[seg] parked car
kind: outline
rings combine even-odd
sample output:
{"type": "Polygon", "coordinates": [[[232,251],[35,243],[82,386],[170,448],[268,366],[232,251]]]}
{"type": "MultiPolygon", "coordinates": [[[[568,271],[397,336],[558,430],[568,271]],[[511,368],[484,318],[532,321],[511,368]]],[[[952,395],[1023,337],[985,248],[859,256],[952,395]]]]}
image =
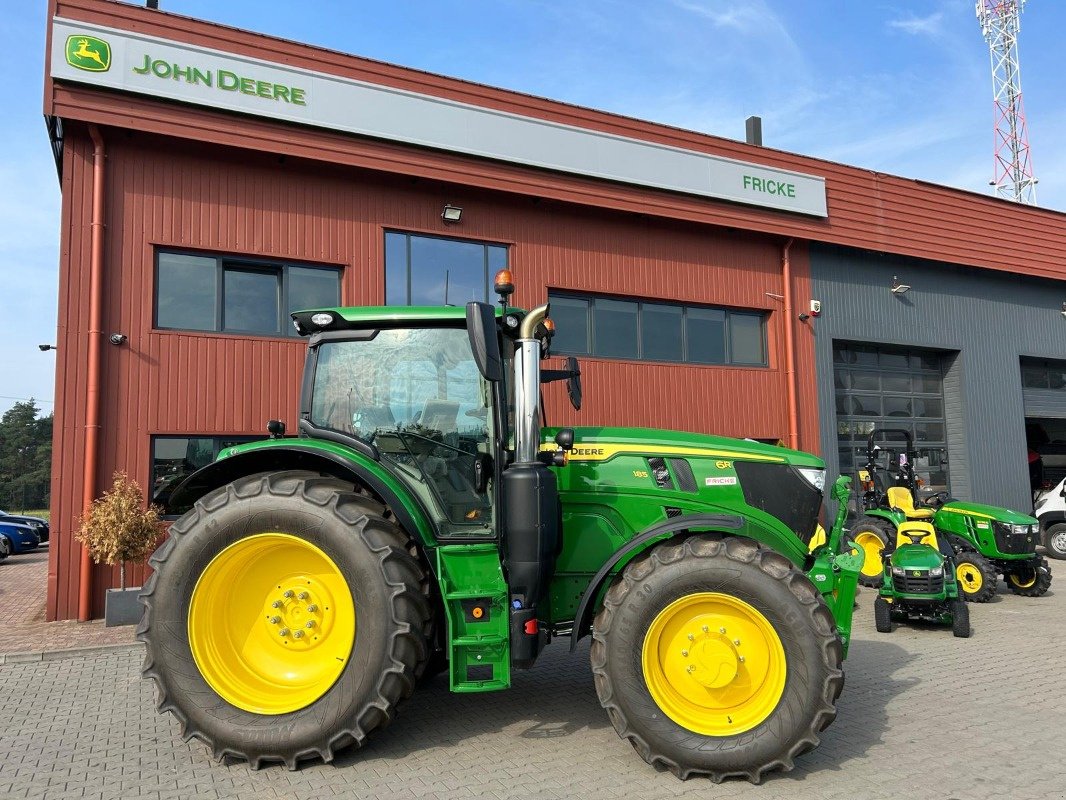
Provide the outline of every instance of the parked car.
{"type": "Polygon", "coordinates": [[[9,540],[4,536],[0,534],[0,561],[1,561],[7,558],[11,551],[11,546],[9,540]]]}
{"type": "Polygon", "coordinates": [[[32,526],[0,521],[0,534],[8,540],[12,554],[19,554],[31,552],[37,548],[40,540],[32,526]]]}
{"type": "Polygon", "coordinates": [[[11,522],[19,524],[27,525],[34,529],[41,543],[48,542],[50,533],[50,526],[48,521],[40,517],[11,514],[0,509],[0,522],[11,522]]]}

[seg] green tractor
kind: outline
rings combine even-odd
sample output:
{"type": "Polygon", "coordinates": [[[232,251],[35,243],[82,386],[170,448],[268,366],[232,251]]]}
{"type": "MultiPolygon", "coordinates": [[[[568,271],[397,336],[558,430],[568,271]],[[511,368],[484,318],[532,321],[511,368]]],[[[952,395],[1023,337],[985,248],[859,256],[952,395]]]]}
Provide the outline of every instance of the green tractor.
{"type": "Polygon", "coordinates": [[[867,465],[860,475],[862,516],[850,530],[851,537],[867,554],[859,583],[873,588],[881,585],[881,550],[895,538],[895,532],[902,523],[909,521],[929,522],[953,550],[956,576],[963,599],[973,602],[987,602],[996,594],[999,574],[1003,576],[1009,588],[1016,594],[1033,597],[1042,596],[1050,586],[1051,574],[1047,559],[1035,552],[1040,536],[1039,521],[1024,514],[995,506],[951,500],[946,492],[936,494],[916,505],[920,486],[913,466],[918,456],[909,430],[880,428],[872,431],[867,439],[867,465]],[[896,451],[878,446],[876,441],[890,436],[902,438],[906,446],[896,451]]]}
{"type": "Polygon", "coordinates": [[[951,546],[939,543],[933,526],[929,522],[909,521],[899,524],[894,549],[884,551],[884,574],[878,597],[874,601],[875,626],[878,632],[892,633],[894,621],[918,620],[951,625],[955,637],[968,638],[971,633],[968,607],[961,597],[953,563],[954,555],[951,546]]]}
{"type": "MultiPolygon", "coordinates": [[[[823,502],[824,463],[815,456],[745,440],[622,427],[542,428],[542,383],[565,380],[575,409],[581,400],[580,367],[541,371],[554,328],[545,305],[528,312],[509,307],[510,275],[496,280],[501,306],[336,308],[292,314],[298,331],[309,338],[297,437],[285,437],[283,422],[270,421],[270,439],[227,449],[174,490],[168,510],[183,514],[153,558],[138,635],[146,645],[145,676],[155,681],[161,710],[175,713],[185,738],[198,737],[217,758],[229,756],[261,764],[332,758],[388,723],[422,678],[446,669],[451,691],[473,693],[507,689],[516,669],[529,669],[552,638],[569,637],[570,650],[591,633],[590,658],[597,694],[617,731],[647,761],[679,776],[742,777],[755,782],[814,747],[836,715],[861,557],[842,537],[842,515],[824,545],[807,553],[823,502]]],[[[838,500],[848,495],[846,478],[833,489],[838,500]]]]}

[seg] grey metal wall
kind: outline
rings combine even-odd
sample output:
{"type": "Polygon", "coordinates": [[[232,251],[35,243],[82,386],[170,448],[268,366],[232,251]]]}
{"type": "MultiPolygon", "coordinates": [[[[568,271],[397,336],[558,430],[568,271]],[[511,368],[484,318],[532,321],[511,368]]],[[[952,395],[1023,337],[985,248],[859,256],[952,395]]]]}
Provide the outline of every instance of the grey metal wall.
{"type": "Polygon", "coordinates": [[[879,343],[949,351],[944,386],[949,445],[949,469],[954,496],[1029,511],[1031,507],[1027,468],[1023,404],[1019,360],[1022,355],[1055,358],[1066,358],[1066,320],[1061,313],[1066,297],[1066,282],[1005,274],[812,243],[810,250],[812,298],[822,301],[822,316],[809,322],[814,325],[822,448],[831,474],[836,475],[838,463],[836,442],[832,344],[834,340],[879,343]],[[889,291],[894,276],[914,288],[898,297],[889,291]]]}

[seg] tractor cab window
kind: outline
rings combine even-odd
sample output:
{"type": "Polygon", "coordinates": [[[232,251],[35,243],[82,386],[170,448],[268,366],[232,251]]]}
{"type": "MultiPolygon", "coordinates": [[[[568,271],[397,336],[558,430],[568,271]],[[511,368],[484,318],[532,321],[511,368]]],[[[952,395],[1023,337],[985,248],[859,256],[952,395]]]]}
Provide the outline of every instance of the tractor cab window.
{"type": "Polygon", "coordinates": [[[427,506],[440,510],[446,529],[466,536],[492,532],[490,490],[478,492],[475,476],[476,462],[484,468],[491,454],[491,392],[474,362],[465,328],[383,329],[370,340],[325,342],[319,345],[311,406],[311,421],[317,426],[352,435],[375,446],[394,472],[421,496],[427,506]]]}

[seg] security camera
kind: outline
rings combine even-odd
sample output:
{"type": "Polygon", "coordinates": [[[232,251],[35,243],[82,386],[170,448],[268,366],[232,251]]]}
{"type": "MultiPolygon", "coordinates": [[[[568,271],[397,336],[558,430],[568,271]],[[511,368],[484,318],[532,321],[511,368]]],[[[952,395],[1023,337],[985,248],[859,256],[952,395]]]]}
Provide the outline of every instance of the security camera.
{"type": "MultiPolygon", "coordinates": [[[[57,348],[53,345],[47,344],[39,344],[38,347],[40,351],[45,352],[57,348]]],[[[1066,310],[1063,311],[1064,315],[1066,315],[1066,310]]]]}
{"type": "Polygon", "coordinates": [[[112,333],[109,338],[110,343],[114,345],[119,346],[123,344],[127,341],[127,337],[125,334],[117,333],[112,333]]]}
{"type": "MultiPolygon", "coordinates": [[[[1062,306],[1062,310],[1061,313],[1065,319],[1066,317],[1066,302],[1064,302],[1062,306]]],[[[43,345],[41,349],[44,349],[43,345]]]]}

